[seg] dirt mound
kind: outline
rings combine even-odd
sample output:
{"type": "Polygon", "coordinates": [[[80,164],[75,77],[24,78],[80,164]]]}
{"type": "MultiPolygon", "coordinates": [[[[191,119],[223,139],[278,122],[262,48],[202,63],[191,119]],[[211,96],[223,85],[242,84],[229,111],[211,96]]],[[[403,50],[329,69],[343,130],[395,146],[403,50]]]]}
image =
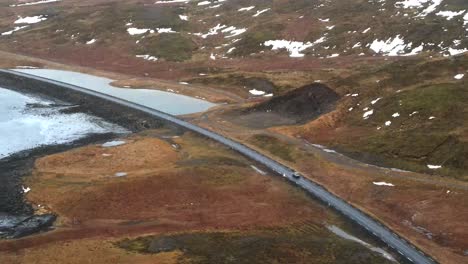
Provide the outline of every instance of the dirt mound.
{"type": "Polygon", "coordinates": [[[249,112],[272,112],[295,119],[302,122],[315,118],[324,113],[332,110],[335,102],[339,99],[339,95],[334,91],[325,85],[318,83],[307,85],[280,96],[274,98],[264,103],[255,106],[249,109],[249,112]]]}
{"type": "Polygon", "coordinates": [[[314,83],[302,87],[277,97],[244,110],[237,118],[234,118],[233,122],[241,123],[250,127],[261,128],[283,125],[291,125],[300,123],[304,123],[332,110],[336,102],[340,98],[337,93],[325,85],[318,83],[314,83]]]}

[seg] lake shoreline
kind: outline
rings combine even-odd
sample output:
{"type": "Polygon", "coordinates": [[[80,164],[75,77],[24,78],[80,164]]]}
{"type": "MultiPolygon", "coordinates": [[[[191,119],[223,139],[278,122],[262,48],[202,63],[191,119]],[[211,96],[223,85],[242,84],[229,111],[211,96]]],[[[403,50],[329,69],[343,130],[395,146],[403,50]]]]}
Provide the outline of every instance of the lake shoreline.
{"type": "Polygon", "coordinates": [[[35,215],[34,206],[25,199],[24,180],[32,172],[36,160],[42,157],[69,150],[75,148],[91,144],[107,141],[119,136],[121,134],[109,133],[103,134],[93,134],[66,144],[53,145],[43,146],[18,152],[11,155],[0,160],[0,189],[0,238],[17,238],[22,237],[43,231],[49,230],[53,224],[56,216],[52,214],[35,215]]]}
{"type": "MultiPolygon", "coordinates": [[[[34,206],[25,199],[25,191],[28,187],[23,185],[23,181],[31,172],[37,159],[52,154],[91,144],[100,143],[122,136],[122,133],[111,133],[90,134],[82,138],[68,143],[43,146],[17,152],[6,157],[0,159],[0,180],[2,184],[0,188],[0,238],[16,238],[49,230],[52,226],[56,216],[52,214],[48,214],[34,218],[34,206]]],[[[166,126],[181,130],[160,120],[155,119],[147,114],[89,95],[82,94],[68,89],[64,89],[58,84],[37,78],[24,77],[8,71],[1,71],[0,76],[0,87],[20,93],[45,98],[53,98],[75,106],[61,111],[68,113],[75,113],[79,112],[98,117],[106,121],[126,128],[128,133],[141,131],[146,129],[159,128],[166,126]]]]}

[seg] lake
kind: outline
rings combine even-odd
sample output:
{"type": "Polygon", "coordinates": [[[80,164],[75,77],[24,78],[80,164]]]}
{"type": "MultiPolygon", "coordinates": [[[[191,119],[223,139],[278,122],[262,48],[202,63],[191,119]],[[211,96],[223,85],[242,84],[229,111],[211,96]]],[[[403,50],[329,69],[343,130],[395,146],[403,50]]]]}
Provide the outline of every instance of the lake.
{"type": "Polygon", "coordinates": [[[85,137],[91,134],[118,133],[125,133],[128,131],[121,127],[110,123],[100,118],[82,113],[76,113],[66,114],[59,111],[69,107],[61,103],[48,100],[44,100],[38,97],[26,95],[0,87],[0,159],[17,152],[42,146],[49,145],[65,144],[85,137]]]}

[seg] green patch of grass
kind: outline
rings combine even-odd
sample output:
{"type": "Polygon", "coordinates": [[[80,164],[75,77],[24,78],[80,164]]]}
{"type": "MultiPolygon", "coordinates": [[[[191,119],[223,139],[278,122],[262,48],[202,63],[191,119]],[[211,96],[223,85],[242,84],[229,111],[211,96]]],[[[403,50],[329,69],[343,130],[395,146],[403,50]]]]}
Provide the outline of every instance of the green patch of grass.
{"type": "Polygon", "coordinates": [[[153,6],[145,6],[140,7],[133,11],[131,17],[134,22],[134,26],[142,28],[171,28],[175,31],[179,31],[186,30],[190,24],[185,21],[180,19],[178,15],[183,14],[183,10],[179,8],[175,7],[153,6]]]}
{"type": "Polygon", "coordinates": [[[266,135],[257,134],[249,138],[248,142],[260,148],[265,150],[274,155],[286,161],[290,161],[291,162],[295,161],[295,157],[294,153],[293,146],[281,141],[277,138],[266,135]]]}
{"type": "Polygon", "coordinates": [[[152,254],[177,250],[185,253],[178,259],[178,263],[250,263],[349,263],[390,263],[387,260],[354,242],[341,239],[318,227],[309,229],[285,228],[267,229],[258,231],[240,232],[224,232],[180,234],[165,236],[156,236],[144,237],[133,240],[125,240],[117,244],[122,248],[136,252],[152,254]],[[145,245],[142,250],[141,245],[145,245]]]}
{"type": "Polygon", "coordinates": [[[234,185],[238,185],[246,180],[245,170],[239,168],[219,167],[215,168],[215,170],[212,166],[208,166],[203,168],[199,168],[199,170],[202,170],[199,175],[201,175],[201,180],[203,185],[215,186],[220,187],[234,185]]]}
{"type": "Polygon", "coordinates": [[[137,49],[137,54],[149,54],[153,56],[171,61],[182,61],[189,60],[192,56],[193,51],[197,48],[191,39],[178,33],[171,33],[169,34],[160,34],[142,39],[140,43],[141,47],[137,49]]]}
{"type": "Polygon", "coordinates": [[[466,137],[466,129],[468,125],[468,90],[464,81],[458,81],[453,78],[455,74],[462,72],[468,67],[468,56],[459,56],[451,58],[433,59],[426,57],[406,58],[380,65],[368,66],[355,69],[356,73],[346,78],[335,78],[332,82],[335,89],[350,93],[359,93],[358,97],[348,99],[350,107],[355,108],[348,115],[345,121],[348,126],[353,127],[368,128],[366,135],[350,140],[345,138],[328,144],[356,158],[386,166],[427,173],[435,173],[454,177],[466,180],[468,168],[468,155],[466,137]],[[375,111],[367,120],[362,119],[365,106],[375,111]],[[443,165],[442,169],[434,171],[427,168],[427,164],[436,165],[443,165]],[[383,98],[374,105],[369,102],[379,97],[383,98]],[[390,126],[383,125],[387,120],[392,122],[390,126]],[[395,113],[399,113],[399,117],[391,117],[395,113]],[[430,120],[431,115],[436,118],[430,120]]]}
{"type": "Polygon", "coordinates": [[[374,114],[367,120],[363,120],[361,113],[356,113],[355,119],[351,123],[367,126],[371,126],[382,125],[385,121],[390,120],[400,129],[411,129],[415,128],[430,129],[424,133],[431,133],[436,131],[447,132],[460,126],[467,125],[467,121],[464,118],[468,112],[468,90],[463,83],[439,83],[441,84],[424,85],[413,89],[387,95],[374,105],[368,104],[363,105],[374,109],[374,114]],[[396,118],[392,118],[393,113],[399,113],[400,117],[396,118]],[[429,121],[430,116],[435,116],[437,120],[429,121]]]}
{"type": "Polygon", "coordinates": [[[199,77],[191,79],[190,82],[194,83],[198,83],[206,85],[213,85],[225,87],[236,87],[241,88],[247,91],[251,89],[255,89],[265,91],[270,91],[275,94],[279,92],[284,87],[280,87],[270,80],[267,75],[261,74],[254,74],[235,72],[237,73],[226,73],[214,74],[211,76],[203,77],[199,77]]]}
{"type": "Polygon", "coordinates": [[[270,40],[278,39],[279,34],[284,27],[284,25],[280,24],[276,24],[266,24],[262,25],[249,29],[249,31],[243,34],[242,39],[235,44],[236,48],[232,53],[233,56],[248,56],[253,53],[257,53],[265,49],[263,45],[264,42],[270,40]]]}
{"type": "Polygon", "coordinates": [[[426,164],[441,165],[445,168],[436,172],[457,177],[462,177],[468,169],[468,143],[459,138],[464,134],[459,134],[468,124],[465,117],[468,116],[468,89],[462,84],[457,83],[453,84],[437,84],[424,86],[392,95],[381,100],[374,107],[374,114],[367,120],[362,119],[361,113],[353,118],[352,125],[376,127],[381,125],[382,129],[368,136],[355,141],[345,142],[343,146],[352,152],[359,152],[377,155],[387,160],[383,163],[411,170],[426,172],[434,172],[427,168],[426,164]],[[387,120],[392,121],[391,125],[387,127],[383,125],[387,120]],[[400,113],[399,117],[393,118],[392,113],[400,113]],[[432,115],[436,119],[429,119],[432,115]]]}

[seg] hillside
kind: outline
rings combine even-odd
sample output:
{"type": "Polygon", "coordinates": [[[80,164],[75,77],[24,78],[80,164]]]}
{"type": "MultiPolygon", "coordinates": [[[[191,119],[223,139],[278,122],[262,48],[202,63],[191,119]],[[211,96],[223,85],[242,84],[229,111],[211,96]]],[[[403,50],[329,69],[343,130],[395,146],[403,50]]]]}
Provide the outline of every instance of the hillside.
{"type": "Polygon", "coordinates": [[[97,50],[114,48],[125,52],[119,56],[140,55],[149,55],[141,58],[151,61],[158,59],[170,61],[179,61],[244,57],[257,56],[270,56],[276,54],[271,50],[277,50],[292,57],[312,56],[321,58],[351,55],[366,56],[377,54],[392,56],[414,55],[423,52],[433,52],[447,56],[459,54],[467,50],[466,31],[468,26],[467,3],[461,0],[421,0],[413,1],[383,0],[363,1],[359,0],[343,1],[270,0],[180,1],[61,1],[27,6],[27,1],[3,1],[1,28],[3,44],[17,43],[27,50],[27,43],[20,42],[26,37],[37,39],[44,46],[39,49],[45,52],[47,44],[54,44],[61,48],[72,48],[97,50]]]}
{"type": "MultiPolygon", "coordinates": [[[[466,263],[468,256],[468,229],[466,225],[468,196],[468,1],[464,0],[5,0],[0,2],[0,68],[47,68],[81,72],[108,78],[114,87],[151,89],[191,96],[219,104],[205,112],[180,116],[185,120],[238,141],[273,159],[290,167],[381,222],[441,263],[466,263]]],[[[311,202],[310,197],[283,182],[245,158],[208,140],[189,133],[163,128],[133,134],[123,139],[127,144],[111,149],[102,148],[101,142],[65,152],[42,156],[28,166],[24,184],[33,189],[28,195],[22,194],[36,211],[57,214],[56,231],[20,240],[0,241],[0,262],[46,263],[59,252],[58,263],[82,263],[89,254],[103,263],[130,262],[138,258],[137,263],[210,263],[239,258],[255,263],[273,262],[278,259],[295,263],[312,258],[319,263],[382,263],[385,259],[366,248],[334,236],[326,223],[336,225],[355,235],[361,234],[325,206],[311,202]],[[286,244],[301,245],[290,249],[286,244]]]]}

